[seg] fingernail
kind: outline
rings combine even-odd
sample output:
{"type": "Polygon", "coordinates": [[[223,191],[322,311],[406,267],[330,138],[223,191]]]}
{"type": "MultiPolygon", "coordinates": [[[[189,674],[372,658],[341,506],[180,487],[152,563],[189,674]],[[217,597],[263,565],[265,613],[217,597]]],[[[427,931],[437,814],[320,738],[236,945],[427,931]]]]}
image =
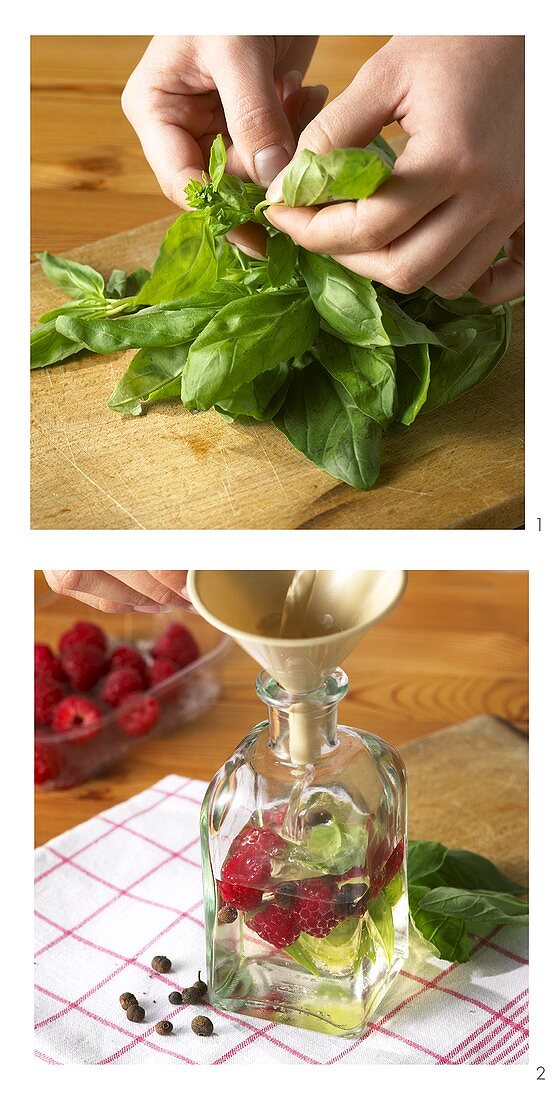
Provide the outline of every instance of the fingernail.
{"type": "Polygon", "coordinates": [[[275,178],[282,169],[287,166],[291,158],[284,146],[274,145],[265,148],[256,153],[254,157],[254,164],[255,172],[262,186],[267,187],[275,178]]]}
{"type": "Polygon", "coordinates": [[[302,85],[302,73],[296,70],[294,70],[287,73],[283,76],[283,88],[284,98],[288,98],[293,92],[299,90],[302,85]]]}
{"type": "Polygon", "coordinates": [[[271,206],[271,207],[264,209],[263,213],[266,218],[274,228],[281,228],[281,225],[278,225],[275,215],[276,207],[271,206]]]}
{"type": "Polygon", "coordinates": [[[317,115],[324,105],[329,93],[329,89],[324,85],[317,85],[310,88],[306,99],[301,109],[299,116],[299,121],[301,128],[306,127],[317,115]]]}
{"type": "Polygon", "coordinates": [[[154,614],[165,613],[169,613],[173,610],[169,605],[147,602],[134,605],[134,610],[137,612],[154,614]]]}
{"type": "Polygon", "coordinates": [[[273,180],[268,188],[266,195],[267,200],[271,202],[278,202],[282,201],[282,190],[283,178],[287,168],[287,164],[273,180]]]}

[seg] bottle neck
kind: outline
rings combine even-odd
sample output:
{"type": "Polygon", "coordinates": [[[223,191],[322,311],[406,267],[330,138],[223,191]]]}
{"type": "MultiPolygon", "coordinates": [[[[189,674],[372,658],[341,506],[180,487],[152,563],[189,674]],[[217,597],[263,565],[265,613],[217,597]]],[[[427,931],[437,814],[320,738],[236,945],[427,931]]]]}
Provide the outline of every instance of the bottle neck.
{"type": "Polygon", "coordinates": [[[261,672],[256,681],[256,692],[269,709],[269,746],[281,759],[295,766],[303,766],[315,763],[334,749],[337,743],[338,705],[348,692],[348,679],[343,670],[338,669],[331,673],[317,690],[301,695],[290,694],[269,673],[261,672]]]}

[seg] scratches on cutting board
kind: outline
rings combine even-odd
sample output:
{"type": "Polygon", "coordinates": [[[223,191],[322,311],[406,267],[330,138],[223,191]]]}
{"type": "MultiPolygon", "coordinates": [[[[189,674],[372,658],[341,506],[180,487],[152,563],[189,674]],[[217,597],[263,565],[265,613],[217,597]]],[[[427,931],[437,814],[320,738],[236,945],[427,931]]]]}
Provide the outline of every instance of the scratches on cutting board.
{"type": "Polygon", "coordinates": [[[54,448],[67,463],[74,468],[76,472],[80,475],[95,488],[120,511],[130,519],[139,529],[146,530],[146,527],[129,510],[83,470],[75,461],[72,456],[66,455],[62,449],[55,443],[51,441],[51,444],[54,448]]]}

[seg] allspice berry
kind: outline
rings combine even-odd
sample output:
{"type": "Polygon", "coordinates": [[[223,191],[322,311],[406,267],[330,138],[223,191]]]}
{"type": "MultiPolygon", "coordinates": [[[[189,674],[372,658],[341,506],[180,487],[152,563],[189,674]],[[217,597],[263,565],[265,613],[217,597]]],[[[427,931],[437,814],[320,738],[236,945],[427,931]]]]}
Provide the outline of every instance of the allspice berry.
{"type": "Polygon", "coordinates": [[[174,991],[170,993],[168,998],[170,1003],[174,1005],[182,1004],[183,1000],[182,993],[178,991],[174,991]]]}
{"type": "Polygon", "coordinates": [[[125,1011],[132,1005],[138,1003],[135,995],[129,992],[124,992],[126,993],[121,994],[119,1000],[122,1007],[125,1011]]]}
{"type": "Polygon", "coordinates": [[[212,1021],[206,1016],[199,1015],[193,1018],[191,1026],[194,1033],[200,1036],[208,1036],[212,1035],[214,1030],[212,1021]]]}
{"type": "Polygon", "coordinates": [[[162,1020],[157,1023],[155,1029],[158,1034],[163,1036],[168,1035],[173,1031],[173,1023],[169,1020],[162,1020]]]}
{"type": "Polygon", "coordinates": [[[198,974],[198,978],[191,988],[199,992],[202,997],[206,995],[208,988],[207,984],[201,979],[201,973],[199,970],[198,974]]]}
{"type": "Polygon", "coordinates": [[[159,973],[167,973],[171,970],[172,966],[171,960],[164,956],[158,955],[153,958],[151,963],[152,969],[159,973]]]}
{"type": "Polygon", "coordinates": [[[128,1008],[126,1014],[129,1021],[134,1022],[142,1022],[145,1017],[145,1009],[136,1002],[131,1004],[128,1008]]]}
{"type": "Polygon", "coordinates": [[[233,906],[225,905],[218,911],[217,918],[218,924],[223,925],[231,924],[235,922],[238,916],[238,911],[233,906]]]}
{"type": "Polygon", "coordinates": [[[199,988],[197,988],[195,983],[195,985],[185,988],[182,992],[182,1000],[184,1004],[199,1004],[203,998],[203,994],[199,988]]]}

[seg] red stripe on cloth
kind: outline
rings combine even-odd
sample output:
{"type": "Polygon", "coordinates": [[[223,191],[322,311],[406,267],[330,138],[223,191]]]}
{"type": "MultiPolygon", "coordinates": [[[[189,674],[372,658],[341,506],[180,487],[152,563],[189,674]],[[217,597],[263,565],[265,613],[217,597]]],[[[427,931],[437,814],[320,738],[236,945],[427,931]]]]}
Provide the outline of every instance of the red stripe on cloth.
{"type": "MultiPolygon", "coordinates": [[[[153,846],[159,850],[175,856],[192,866],[201,869],[201,864],[185,857],[178,852],[164,845],[150,837],[135,830],[123,823],[120,823],[117,828],[153,846]]],[[[98,819],[108,823],[109,820],[102,815],[98,815],[98,819]]]]}
{"type": "Polygon", "coordinates": [[[40,1051],[36,1049],[34,1052],[34,1056],[39,1059],[51,1065],[60,1065],[62,1064],[51,1057],[40,1051]]]}
{"type": "MultiPolygon", "coordinates": [[[[503,1062],[505,1057],[513,1051],[526,1042],[525,1038],[517,1036],[505,1049],[500,1049],[499,1053],[496,1057],[486,1060],[487,1064],[498,1064],[503,1062]]],[[[498,1044],[499,1048],[502,1047],[502,1043],[498,1044]]]]}
{"type": "MultiPolygon", "coordinates": [[[[60,863],[49,868],[39,874],[35,879],[35,884],[50,875],[60,867],[85,851],[94,846],[113,832],[121,823],[112,822],[111,827],[104,833],[90,841],[74,852],[71,857],[63,856],[59,856],[60,863]]],[[[125,824],[138,817],[143,815],[160,806],[166,800],[173,797],[181,797],[178,792],[182,790],[193,781],[187,778],[179,787],[176,792],[171,792],[161,791],[162,797],[149,806],[135,812],[125,819],[125,824]]],[[[159,788],[156,786],[150,789],[157,792],[159,788]]]]}
{"type": "MultiPolygon", "coordinates": [[[[524,989],[520,992],[513,999],[504,1004],[501,1014],[501,1019],[504,1024],[508,1025],[514,1022],[516,1025],[515,1017],[518,1013],[524,1011],[526,998],[528,990],[524,989]],[[516,1012],[508,1012],[509,1009],[514,1009],[517,1004],[516,1012]],[[522,1000],[522,1004],[518,1003],[522,1000]]],[[[466,1047],[482,1034],[489,1027],[491,1027],[493,1020],[486,1020],[469,1035],[465,1036],[460,1044],[454,1047],[448,1052],[447,1057],[453,1059],[459,1054],[463,1053],[466,1047]]]]}
{"type": "MultiPolygon", "coordinates": [[[[497,952],[523,965],[528,965],[529,961],[527,958],[513,952],[499,944],[490,941],[489,937],[476,937],[481,945],[485,945],[490,947],[497,952]]],[[[496,932],[507,926],[500,925],[498,929],[490,934],[492,935],[496,934],[496,932]]]]}
{"type": "Polygon", "coordinates": [[[528,1053],[529,1047],[526,1043],[525,1046],[518,1050],[514,1056],[505,1060],[502,1064],[513,1064],[520,1059],[523,1055],[528,1053]]]}
{"type": "MultiPolygon", "coordinates": [[[[64,1015],[67,1010],[74,1009],[88,1018],[93,1020],[103,1025],[112,1030],[128,1036],[132,1039],[136,1038],[133,1033],[113,1021],[107,1020],[76,1002],[70,1002],[65,998],[41,987],[42,986],[36,985],[36,989],[55,1000],[66,1005],[67,1009],[58,1014],[58,1016],[64,1015]]],[[[156,1044],[151,1042],[146,1038],[146,1045],[159,1053],[169,1053],[174,1057],[181,1061],[193,1065],[197,1064],[190,1059],[174,1051],[165,1049],[156,1044]]]]}

